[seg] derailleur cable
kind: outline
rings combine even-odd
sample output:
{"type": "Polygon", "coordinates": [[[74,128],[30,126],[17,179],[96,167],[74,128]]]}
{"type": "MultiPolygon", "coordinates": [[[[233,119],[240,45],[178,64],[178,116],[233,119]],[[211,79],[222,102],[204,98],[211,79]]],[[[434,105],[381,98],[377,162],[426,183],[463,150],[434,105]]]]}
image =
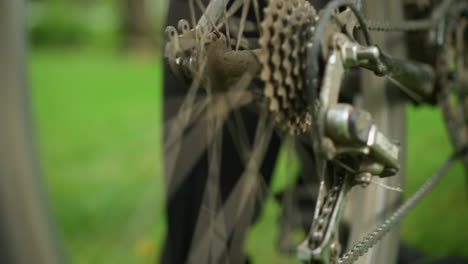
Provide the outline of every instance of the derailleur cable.
{"type": "Polygon", "coordinates": [[[396,224],[400,222],[402,218],[412,210],[420,201],[442,178],[446,174],[448,170],[455,161],[464,155],[466,155],[468,151],[468,145],[465,146],[455,151],[431,177],[407,200],[388,218],[373,231],[367,234],[361,241],[354,245],[354,247],[343,255],[338,261],[339,264],[350,264],[356,261],[359,257],[363,255],[380,241],[396,224]]]}

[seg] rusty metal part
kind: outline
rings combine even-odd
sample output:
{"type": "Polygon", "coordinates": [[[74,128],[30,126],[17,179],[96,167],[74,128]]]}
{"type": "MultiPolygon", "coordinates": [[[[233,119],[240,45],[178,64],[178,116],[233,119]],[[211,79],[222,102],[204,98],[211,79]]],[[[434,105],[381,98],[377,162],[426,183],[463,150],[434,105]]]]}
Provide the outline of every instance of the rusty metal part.
{"type": "Polygon", "coordinates": [[[240,78],[245,74],[249,74],[252,76],[256,76],[260,71],[260,65],[257,59],[258,50],[243,50],[235,51],[226,46],[225,38],[215,42],[207,47],[207,58],[206,79],[210,82],[209,86],[216,92],[225,91],[240,78]]]}
{"type": "Polygon", "coordinates": [[[166,45],[165,54],[166,61],[175,77],[187,86],[189,85],[196,75],[200,78],[203,87],[208,87],[215,92],[225,91],[235,83],[245,74],[250,74],[250,76],[257,76],[260,71],[260,64],[258,60],[258,56],[259,50],[234,50],[228,45],[225,35],[216,31],[214,32],[204,33],[197,29],[190,29],[187,21],[181,20],[178,24],[178,30],[174,27],[170,26],[166,28],[167,41],[166,45]],[[199,76],[201,71],[204,73],[199,76]]]}
{"type": "Polygon", "coordinates": [[[264,92],[269,101],[269,108],[277,117],[279,123],[285,127],[292,134],[299,134],[307,131],[311,125],[311,116],[307,103],[307,97],[305,85],[306,55],[306,48],[308,40],[311,38],[316,20],[316,10],[305,0],[271,0],[268,5],[264,10],[264,19],[261,24],[262,33],[259,41],[261,49],[259,59],[262,65],[261,78],[265,83],[265,88],[264,92]]]}

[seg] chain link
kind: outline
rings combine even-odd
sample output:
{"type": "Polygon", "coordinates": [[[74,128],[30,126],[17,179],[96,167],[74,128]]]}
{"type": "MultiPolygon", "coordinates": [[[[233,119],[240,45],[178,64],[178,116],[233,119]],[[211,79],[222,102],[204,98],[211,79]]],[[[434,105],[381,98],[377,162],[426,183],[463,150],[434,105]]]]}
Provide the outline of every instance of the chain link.
{"type": "Polygon", "coordinates": [[[367,28],[370,31],[381,31],[385,32],[398,31],[414,31],[429,30],[435,28],[446,14],[452,3],[457,0],[444,0],[437,8],[434,12],[431,18],[426,19],[405,21],[395,22],[386,21],[370,20],[366,20],[367,28]]]}
{"type": "Polygon", "coordinates": [[[325,236],[325,233],[330,224],[332,216],[333,211],[339,198],[340,193],[343,191],[344,183],[345,179],[344,176],[338,176],[335,185],[331,186],[327,193],[322,202],[316,210],[319,210],[319,214],[317,219],[314,223],[312,228],[311,237],[310,243],[312,248],[317,247],[321,243],[325,236]]]}
{"type": "Polygon", "coordinates": [[[366,20],[367,27],[369,31],[379,31],[383,32],[402,31],[409,31],[428,30],[432,28],[436,25],[438,21],[432,20],[415,21],[397,22],[384,21],[370,20],[366,20]]]}

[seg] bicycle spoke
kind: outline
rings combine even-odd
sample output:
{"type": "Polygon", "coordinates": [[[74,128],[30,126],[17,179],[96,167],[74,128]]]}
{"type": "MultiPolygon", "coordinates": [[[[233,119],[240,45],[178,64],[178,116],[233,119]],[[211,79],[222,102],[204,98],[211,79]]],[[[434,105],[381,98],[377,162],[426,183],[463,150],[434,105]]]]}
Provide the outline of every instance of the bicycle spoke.
{"type": "Polygon", "coordinates": [[[238,111],[233,112],[234,119],[228,120],[227,125],[230,134],[234,142],[234,144],[239,155],[244,163],[244,165],[247,161],[250,150],[250,145],[246,129],[244,124],[241,119],[240,115],[238,111]]]}
{"type": "Polygon", "coordinates": [[[202,201],[201,209],[197,218],[194,237],[194,241],[203,233],[208,237],[206,246],[211,249],[208,251],[203,251],[197,258],[197,262],[208,263],[216,263],[219,257],[221,252],[226,251],[226,245],[220,241],[225,241],[226,237],[226,233],[223,227],[224,219],[215,222],[216,212],[221,204],[220,189],[220,175],[221,153],[220,149],[222,140],[222,124],[218,119],[212,117],[208,122],[208,135],[214,138],[213,142],[208,147],[208,177],[202,201]],[[219,242],[216,242],[217,238],[219,238],[219,242]],[[204,227],[210,227],[207,229],[204,227]]]}
{"type": "MultiPolygon", "coordinates": [[[[228,125],[229,132],[235,144],[236,149],[243,162],[243,166],[247,167],[248,162],[250,156],[252,152],[252,146],[249,141],[249,137],[246,129],[244,121],[238,111],[233,112],[233,120],[229,120],[228,125]]],[[[265,181],[263,176],[259,174],[259,185],[260,191],[257,191],[257,199],[260,204],[262,204],[263,200],[268,197],[274,197],[274,194],[269,190],[269,186],[265,181]]]]}
{"type": "MultiPolygon", "coordinates": [[[[167,197],[171,197],[188,174],[206,151],[208,167],[207,180],[202,198],[201,208],[196,220],[195,231],[189,254],[189,263],[215,263],[225,258],[234,260],[240,257],[235,252],[240,250],[229,245],[236,244],[242,247],[242,243],[233,241],[243,241],[247,227],[253,219],[256,201],[263,200],[268,192],[267,185],[259,172],[261,164],[273,132],[273,124],[267,110],[262,112],[253,141],[251,146],[242,118],[237,109],[253,100],[253,94],[246,89],[251,82],[252,78],[247,72],[235,84],[223,91],[210,86],[210,81],[204,83],[208,98],[208,102],[203,112],[195,122],[191,122],[191,127],[181,135],[176,143],[173,139],[169,151],[170,156],[166,155],[172,162],[167,171],[169,185],[167,197]],[[220,193],[222,151],[222,138],[227,136],[233,137],[234,143],[245,169],[229,194],[220,193]],[[226,122],[231,135],[223,135],[223,127],[226,122]],[[191,151],[186,152],[180,151],[182,149],[191,151]],[[229,195],[222,199],[221,195],[229,195]],[[226,201],[222,205],[221,200],[226,201]]],[[[206,9],[201,0],[190,0],[205,14],[199,21],[205,20],[208,28],[212,27],[217,32],[225,22],[227,41],[229,48],[232,42],[231,33],[236,35],[236,50],[244,47],[243,32],[255,30],[252,23],[248,24],[247,16],[250,8],[250,0],[236,0],[227,8],[226,2],[216,2],[223,3],[221,17],[223,21],[217,21],[220,17],[211,17],[206,10],[213,6],[213,0],[206,9]],[[231,28],[228,20],[238,9],[242,6],[241,18],[230,18],[239,25],[231,28]]],[[[197,46],[201,52],[197,57],[206,56],[205,45],[201,42],[205,40],[205,36],[199,36],[197,46]]],[[[255,10],[258,22],[258,10],[255,10]]],[[[210,33],[204,30],[203,34],[210,33]]],[[[197,113],[188,113],[193,115],[197,113]]]]}
{"type": "Polygon", "coordinates": [[[241,19],[237,36],[237,40],[235,50],[239,50],[240,45],[247,17],[250,5],[250,0],[244,0],[244,2],[242,10],[241,19]]]}
{"type": "Polygon", "coordinates": [[[227,14],[228,18],[235,14],[236,13],[242,5],[244,0],[235,0],[232,4],[230,8],[229,9],[227,14]]]}
{"type": "MultiPolygon", "coordinates": [[[[173,175],[173,171],[175,167],[175,162],[179,153],[181,146],[182,141],[180,139],[185,131],[190,120],[196,95],[198,91],[200,84],[200,78],[196,78],[189,89],[186,98],[181,106],[179,111],[175,120],[168,129],[168,137],[166,140],[165,149],[164,147],[166,158],[166,175],[173,175]],[[172,150],[168,151],[166,146],[170,146],[172,150]]],[[[203,74],[206,64],[202,63],[202,68],[200,73],[200,77],[203,74]]],[[[167,185],[171,187],[171,184],[167,185]]]]}
{"type": "MultiPolygon", "coordinates": [[[[239,230],[245,230],[245,228],[250,222],[253,215],[254,196],[260,185],[259,182],[261,181],[259,173],[260,165],[265,153],[272,134],[273,129],[272,121],[264,114],[257,127],[255,145],[248,163],[244,171],[222,207],[216,214],[215,222],[205,228],[213,228],[225,224],[225,234],[232,234],[236,236],[232,231],[239,230]],[[244,219],[241,223],[241,218],[244,219]]],[[[203,259],[204,254],[210,250],[210,234],[208,230],[199,231],[199,235],[194,237],[192,244],[193,248],[190,253],[189,262],[195,262],[197,263],[203,259]]]]}
{"type": "Polygon", "coordinates": [[[201,1],[202,0],[195,0],[197,5],[204,15],[210,24],[213,29],[217,32],[219,32],[219,29],[215,23],[216,23],[216,18],[214,21],[213,18],[208,15],[206,11],[206,7],[204,5],[201,1]]]}
{"type": "Polygon", "coordinates": [[[177,190],[186,177],[188,173],[193,167],[207,148],[213,141],[213,137],[207,134],[206,129],[207,121],[214,118],[220,118],[218,122],[223,123],[226,119],[228,114],[233,110],[239,108],[248,103],[252,100],[251,94],[246,89],[251,80],[251,76],[245,75],[234,85],[232,90],[224,94],[216,95],[211,99],[207,99],[207,104],[205,109],[212,109],[209,111],[204,111],[196,121],[195,125],[187,131],[187,123],[168,130],[171,138],[166,140],[165,150],[166,162],[166,181],[168,189],[167,197],[171,197],[172,193],[177,190]],[[181,149],[188,149],[192,150],[189,152],[180,152],[181,149]],[[177,164],[185,164],[182,166],[177,166],[177,164]],[[224,103],[229,101],[229,104],[224,103]]]}
{"type": "Polygon", "coordinates": [[[254,11],[257,27],[258,31],[259,30],[261,29],[260,24],[260,10],[258,2],[258,0],[253,0],[254,11]]]}
{"type": "MultiPolygon", "coordinates": [[[[225,25],[226,30],[227,44],[228,47],[231,47],[231,41],[230,30],[228,21],[227,10],[227,3],[225,0],[224,5],[223,12],[224,20],[226,27],[225,25]]],[[[220,28],[221,28],[222,24],[221,24],[217,26],[220,28]]]]}
{"type": "MultiPolygon", "coordinates": [[[[214,115],[208,121],[208,128],[209,126],[208,134],[214,134],[215,140],[214,138],[213,143],[208,149],[208,176],[207,185],[205,190],[206,198],[202,203],[209,212],[216,212],[223,202],[220,193],[220,178],[222,154],[221,148],[222,148],[223,131],[222,127],[224,122],[214,115]]],[[[226,246],[222,243],[217,243],[215,239],[216,235],[222,239],[227,235],[224,229],[224,225],[213,226],[213,229],[208,230],[210,238],[209,241],[212,243],[211,248],[213,248],[210,253],[210,261],[207,263],[216,263],[220,257],[219,253],[224,251],[226,246]]],[[[215,214],[209,213],[207,225],[210,226],[215,223],[215,214]]],[[[204,219],[197,219],[200,224],[205,224],[204,219]]],[[[208,90],[209,93],[208,98],[212,96],[208,90]]],[[[225,222],[221,219],[221,223],[225,222]]],[[[211,109],[212,111],[217,109],[211,109]]]]}
{"type": "Polygon", "coordinates": [[[197,24],[196,20],[197,22],[196,15],[194,5],[194,0],[190,0],[188,1],[190,13],[192,25],[192,28],[195,28],[197,24]]]}

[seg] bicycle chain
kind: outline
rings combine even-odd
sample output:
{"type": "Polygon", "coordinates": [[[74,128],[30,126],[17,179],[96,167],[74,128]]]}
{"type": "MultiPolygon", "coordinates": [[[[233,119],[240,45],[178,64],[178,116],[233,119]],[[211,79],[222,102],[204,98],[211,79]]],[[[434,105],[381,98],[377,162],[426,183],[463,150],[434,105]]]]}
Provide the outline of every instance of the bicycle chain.
{"type": "MultiPolygon", "coordinates": [[[[331,221],[333,211],[337,204],[340,194],[345,186],[345,179],[344,175],[339,175],[336,180],[336,183],[331,186],[328,191],[321,204],[318,216],[314,222],[310,235],[309,246],[313,249],[319,246],[321,242],[325,239],[325,234],[326,230],[329,226],[331,221]]],[[[340,247],[338,241],[332,241],[330,246],[333,250],[330,252],[331,258],[337,260],[339,256],[340,252],[340,247]]],[[[335,240],[337,237],[331,239],[335,240]]]]}
{"type": "Polygon", "coordinates": [[[344,182],[342,178],[339,183],[332,187],[324,198],[322,207],[320,211],[319,215],[317,219],[317,224],[312,231],[312,234],[310,242],[311,247],[316,247],[322,241],[326,227],[327,227],[330,219],[333,208],[338,198],[340,188],[344,182]]]}
{"type": "Polygon", "coordinates": [[[365,19],[368,31],[381,31],[385,32],[398,31],[410,31],[429,30],[437,27],[441,20],[446,14],[452,3],[458,0],[444,0],[439,6],[435,13],[433,17],[428,19],[407,21],[397,22],[384,21],[372,20],[365,19]]]}
{"type": "Polygon", "coordinates": [[[406,31],[427,30],[432,28],[435,26],[432,22],[426,23],[424,20],[424,23],[416,22],[398,22],[382,21],[366,19],[367,29],[370,31],[390,32],[399,31],[406,31]]]}

